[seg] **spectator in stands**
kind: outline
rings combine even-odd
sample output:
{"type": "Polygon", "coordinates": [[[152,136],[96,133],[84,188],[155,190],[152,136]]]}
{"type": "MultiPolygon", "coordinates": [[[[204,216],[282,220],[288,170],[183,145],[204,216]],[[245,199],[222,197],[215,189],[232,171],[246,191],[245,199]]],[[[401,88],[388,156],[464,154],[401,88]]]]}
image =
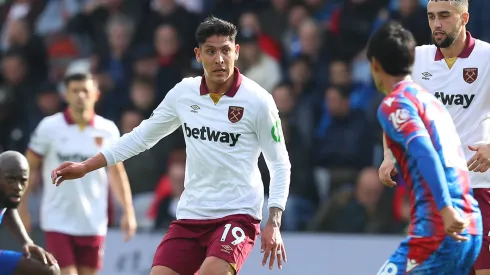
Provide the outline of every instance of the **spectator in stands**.
{"type": "Polygon", "coordinates": [[[352,182],[358,170],[372,164],[373,152],[371,137],[371,128],[363,112],[362,111],[350,108],[351,102],[351,91],[349,87],[341,86],[332,86],[327,89],[325,93],[325,111],[330,114],[330,118],[322,119],[318,127],[312,154],[314,165],[328,170],[334,187],[345,182],[352,182]]]}
{"type": "Polygon", "coordinates": [[[178,34],[177,28],[172,25],[166,24],[160,26],[155,30],[154,45],[156,50],[158,65],[156,84],[157,92],[156,100],[159,102],[164,98],[168,91],[174,87],[182,78],[184,70],[189,66],[189,60],[185,57],[178,34]]]}
{"type": "Polygon", "coordinates": [[[280,45],[268,34],[263,32],[261,24],[259,18],[257,14],[253,12],[245,12],[240,16],[239,23],[239,33],[250,33],[255,35],[258,45],[263,53],[271,57],[276,60],[280,60],[282,56],[280,45]]]}
{"type": "Polygon", "coordinates": [[[291,181],[287,210],[283,215],[282,229],[289,231],[297,231],[304,230],[316,211],[318,200],[318,192],[315,185],[309,156],[311,151],[304,148],[302,138],[297,129],[297,125],[293,118],[296,101],[290,86],[284,84],[278,86],[273,90],[272,94],[278,108],[282,126],[284,137],[289,154],[291,165],[291,181]]]}
{"type": "Polygon", "coordinates": [[[379,233],[382,228],[382,223],[378,220],[379,212],[385,211],[380,206],[382,201],[383,191],[383,186],[379,181],[376,168],[372,167],[367,167],[360,172],[357,182],[354,188],[344,187],[333,194],[331,200],[325,204],[321,208],[310,225],[308,230],[317,231],[344,233],[379,233]]]}
{"type": "Polygon", "coordinates": [[[400,0],[398,10],[393,11],[390,15],[391,19],[399,21],[404,27],[412,32],[416,40],[418,45],[431,44],[431,32],[429,26],[426,21],[427,15],[427,7],[420,5],[419,0],[400,0]]]}
{"type": "Polygon", "coordinates": [[[149,117],[152,113],[154,109],[158,106],[159,102],[155,101],[155,88],[152,80],[142,77],[135,77],[131,85],[130,92],[130,96],[132,104],[131,105],[141,113],[145,119],[149,117]]]}
{"type": "Polygon", "coordinates": [[[240,57],[236,64],[239,67],[241,72],[248,77],[256,82],[269,92],[280,82],[282,77],[280,65],[277,60],[264,53],[259,44],[258,37],[255,33],[246,31],[248,32],[241,32],[236,39],[237,42],[240,46],[240,57]]]}

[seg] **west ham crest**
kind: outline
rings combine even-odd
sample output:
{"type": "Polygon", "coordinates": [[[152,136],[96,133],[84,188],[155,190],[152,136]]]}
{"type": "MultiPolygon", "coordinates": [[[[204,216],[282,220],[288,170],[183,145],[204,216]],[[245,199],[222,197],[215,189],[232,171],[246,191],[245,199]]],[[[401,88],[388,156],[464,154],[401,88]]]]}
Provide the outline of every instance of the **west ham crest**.
{"type": "Polygon", "coordinates": [[[235,123],[241,120],[242,116],[243,118],[244,108],[242,107],[234,106],[230,106],[228,112],[228,117],[230,121],[230,122],[235,123]]]}
{"type": "Polygon", "coordinates": [[[95,137],[94,139],[97,146],[100,147],[102,146],[103,142],[103,138],[101,137],[95,137]]]}
{"type": "Polygon", "coordinates": [[[470,84],[476,81],[476,80],[478,76],[478,68],[464,68],[463,71],[463,78],[466,82],[470,84]]]}

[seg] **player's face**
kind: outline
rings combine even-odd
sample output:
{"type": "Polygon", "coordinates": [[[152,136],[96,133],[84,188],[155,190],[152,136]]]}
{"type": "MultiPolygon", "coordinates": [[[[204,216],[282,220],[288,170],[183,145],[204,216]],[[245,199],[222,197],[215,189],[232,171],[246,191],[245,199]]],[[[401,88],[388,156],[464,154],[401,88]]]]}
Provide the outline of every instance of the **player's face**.
{"type": "Polygon", "coordinates": [[[386,92],[382,84],[380,75],[382,70],[379,63],[378,63],[376,59],[372,58],[374,59],[370,60],[370,71],[377,89],[379,91],[386,94],[386,92]]]}
{"type": "Polygon", "coordinates": [[[89,79],[90,80],[78,81],[71,81],[66,89],[65,97],[67,102],[70,107],[78,111],[82,111],[92,109],[94,109],[95,103],[97,102],[100,93],[96,84],[94,81],[89,79]]]}
{"type": "Polygon", "coordinates": [[[23,168],[19,167],[18,167],[4,171],[0,171],[0,204],[7,208],[17,208],[20,202],[28,182],[28,169],[23,168]]]}
{"type": "Polygon", "coordinates": [[[239,46],[227,36],[221,36],[215,35],[208,38],[205,43],[198,48],[195,49],[196,58],[198,62],[202,63],[206,78],[211,81],[218,84],[222,84],[232,76],[234,71],[235,62],[238,58],[239,52],[239,46]]]}
{"type": "Polygon", "coordinates": [[[461,12],[448,1],[430,1],[427,6],[427,10],[429,25],[431,29],[433,42],[438,48],[447,48],[451,46],[461,32],[464,25],[468,22],[469,14],[466,12],[461,12]]]}

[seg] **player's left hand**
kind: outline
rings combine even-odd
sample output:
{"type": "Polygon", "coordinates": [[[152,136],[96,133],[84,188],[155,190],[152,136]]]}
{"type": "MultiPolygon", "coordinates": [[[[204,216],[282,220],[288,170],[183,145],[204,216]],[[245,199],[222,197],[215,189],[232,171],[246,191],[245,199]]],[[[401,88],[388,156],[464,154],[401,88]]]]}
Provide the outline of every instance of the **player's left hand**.
{"type": "Polygon", "coordinates": [[[125,212],[122,217],[121,222],[121,230],[123,231],[124,235],[124,241],[126,242],[130,240],[134,235],[137,227],[136,217],[135,216],[134,211],[125,211],[125,212]]]}
{"type": "Polygon", "coordinates": [[[269,269],[272,270],[277,257],[277,265],[279,269],[283,269],[282,268],[283,261],[287,263],[286,250],[282,238],[279,227],[275,226],[268,222],[261,234],[261,253],[264,253],[262,265],[265,266],[269,258],[269,269]]]}
{"type": "Polygon", "coordinates": [[[43,263],[47,265],[52,265],[57,264],[57,262],[53,255],[52,255],[39,246],[38,246],[34,244],[27,244],[23,245],[23,253],[26,258],[29,259],[33,256],[37,259],[41,261],[43,263]]]}
{"type": "Polygon", "coordinates": [[[475,146],[469,145],[468,147],[470,150],[476,152],[470,159],[467,163],[469,171],[480,172],[482,173],[487,171],[490,167],[490,144],[481,144],[479,145],[473,145],[475,146]]]}

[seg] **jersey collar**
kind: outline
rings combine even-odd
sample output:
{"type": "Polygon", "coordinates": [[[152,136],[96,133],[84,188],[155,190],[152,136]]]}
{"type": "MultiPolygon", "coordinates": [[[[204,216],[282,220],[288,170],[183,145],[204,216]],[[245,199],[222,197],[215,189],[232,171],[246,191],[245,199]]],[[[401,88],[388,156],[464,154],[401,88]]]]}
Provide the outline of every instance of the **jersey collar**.
{"type": "MultiPolygon", "coordinates": [[[[231,88],[224,94],[230,97],[234,97],[236,94],[241,84],[242,80],[242,76],[238,68],[234,66],[233,82],[231,88]]],[[[207,86],[205,82],[205,77],[203,74],[200,89],[200,95],[204,95],[209,94],[209,91],[207,86]]]]}
{"type": "MultiPolygon", "coordinates": [[[[67,124],[71,125],[75,124],[75,120],[74,122],[73,118],[70,113],[68,107],[63,113],[64,118],[67,124]]],[[[95,114],[94,115],[90,121],[89,124],[90,126],[94,126],[94,122],[95,114]]]]}
{"type": "MultiPolygon", "coordinates": [[[[466,31],[467,38],[466,39],[466,46],[463,50],[458,56],[460,58],[468,58],[472,52],[475,46],[475,40],[471,35],[469,31],[466,31]]],[[[439,61],[443,59],[444,57],[442,53],[439,48],[437,48],[434,60],[437,61],[439,61]]]]}

